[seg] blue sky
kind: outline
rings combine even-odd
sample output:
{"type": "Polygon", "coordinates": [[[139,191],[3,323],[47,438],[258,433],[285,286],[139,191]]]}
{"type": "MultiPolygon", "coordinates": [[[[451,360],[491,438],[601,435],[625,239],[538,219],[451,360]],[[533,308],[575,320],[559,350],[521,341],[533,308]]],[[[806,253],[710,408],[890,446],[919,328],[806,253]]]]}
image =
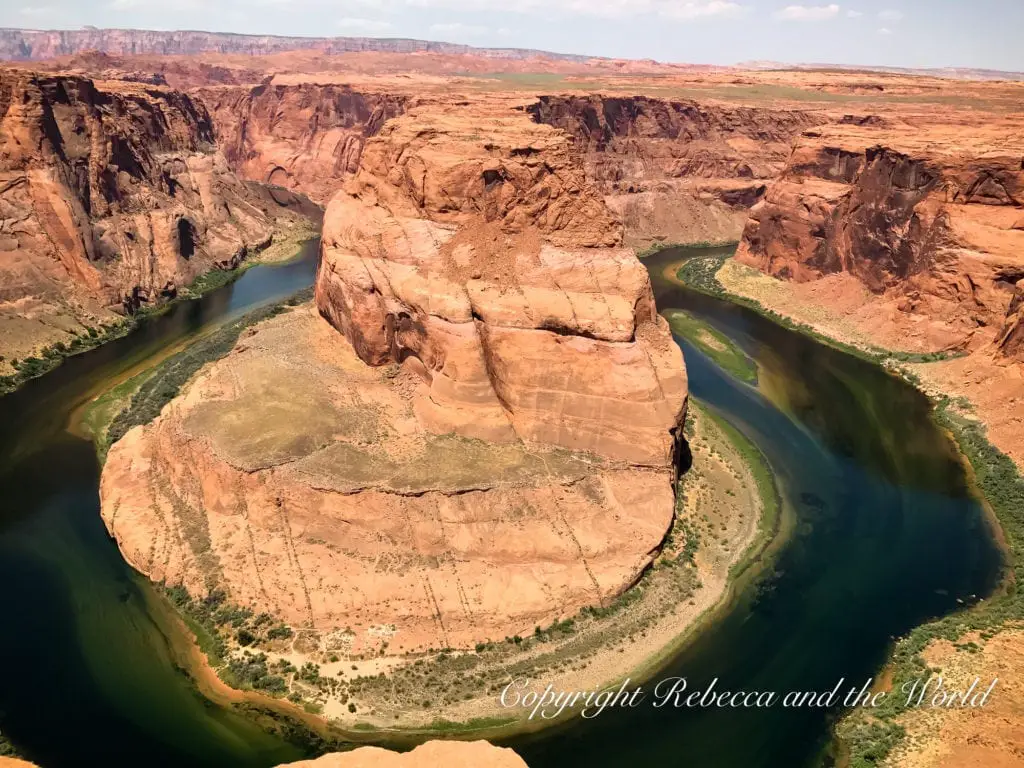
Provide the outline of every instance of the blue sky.
{"type": "Polygon", "coordinates": [[[529,47],[564,52],[681,62],[728,64],[749,60],[928,67],[953,66],[1024,70],[1024,0],[852,0],[840,3],[816,2],[801,4],[777,0],[0,0],[0,26],[43,28],[74,28],[84,25],[162,29],[198,29],[244,33],[331,36],[411,37],[498,47],[529,47]]]}

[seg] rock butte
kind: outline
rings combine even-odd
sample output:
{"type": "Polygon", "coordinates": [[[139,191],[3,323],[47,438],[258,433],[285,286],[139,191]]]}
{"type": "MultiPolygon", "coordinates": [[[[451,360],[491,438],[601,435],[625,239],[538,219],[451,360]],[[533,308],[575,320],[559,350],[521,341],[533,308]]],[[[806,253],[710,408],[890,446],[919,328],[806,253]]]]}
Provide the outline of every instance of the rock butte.
{"type": "Polygon", "coordinates": [[[462,742],[442,741],[429,741],[406,753],[401,754],[377,747],[361,747],[346,753],[334,753],[312,760],[286,764],[288,768],[425,768],[442,765],[446,768],[526,768],[526,764],[512,749],[495,747],[485,741],[462,742]]]}
{"type": "Polygon", "coordinates": [[[516,101],[497,99],[469,108],[441,103],[421,104],[389,122],[365,145],[359,171],[330,202],[326,213],[315,301],[320,315],[302,308],[259,326],[226,359],[207,367],[152,425],[133,430],[110,451],[101,484],[104,519],[130,562],[153,579],[185,584],[194,594],[223,588],[233,601],[271,611],[294,626],[319,630],[328,646],[410,652],[523,635],[589,605],[602,605],[633,584],[658,551],[672,521],[674,462],[687,392],[681,354],[655,309],[647,273],[630,251],[620,248],[621,228],[585,179],[565,133],[534,122],[516,101]]]}

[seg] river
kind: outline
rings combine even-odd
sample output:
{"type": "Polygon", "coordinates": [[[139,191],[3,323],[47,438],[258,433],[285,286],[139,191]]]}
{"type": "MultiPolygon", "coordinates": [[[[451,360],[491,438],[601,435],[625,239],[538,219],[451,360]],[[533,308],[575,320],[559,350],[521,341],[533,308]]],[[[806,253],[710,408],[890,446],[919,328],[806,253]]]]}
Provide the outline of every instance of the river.
{"type": "MultiPolygon", "coordinates": [[[[659,677],[684,676],[697,686],[718,677],[720,690],[828,690],[841,678],[860,683],[882,667],[893,637],[990,592],[999,579],[1001,558],[953,446],[929,418],[929,404],[921,394],[881,369],[780,327],[750,310],[676,286],[661,273],[690,252],[676,248],[647,259],[660,309],[682,308],[710,323],[740,345],[759,365],[759,387],[740,384],[683,341],[692,395],[724,416],[758,445],[771,465],[795,527],[765,577],[745,584],[723,614],[667,665],[659,677]]],[[[302,756],[300,747],[270,736],[241,714],[203,699],[175,667],[161,607],[151,587],[125,564],[99,518],[97,461],[90,443],[65,429],[77,409],[150,357],[260,303],[279,299],[311,283],[316,263],[314,242],[295,263],[250,268],[238,281],[199,300],[176,305],[166,314],[147,320],[135,334],[66,361],[60,368],[0,401],[0,655],[6,666],[0,693],[0,730],[46,768],[70,766],[267,766],[302,756]]],[[[822,759],[834,713],[816,710],[668,710],[642,706],[508,740],[533,767],[654,765],[741,768],[814,765],[822,759]]]]}

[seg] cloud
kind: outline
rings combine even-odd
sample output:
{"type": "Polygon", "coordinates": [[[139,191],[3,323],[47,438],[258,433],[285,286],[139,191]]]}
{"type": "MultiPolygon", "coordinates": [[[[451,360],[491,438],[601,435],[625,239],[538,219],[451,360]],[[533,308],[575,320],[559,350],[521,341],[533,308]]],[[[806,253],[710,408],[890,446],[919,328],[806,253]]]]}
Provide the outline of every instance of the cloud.
{"type": "Polygon", "coordinates": [[[848,10],[846,14],[847,18],[858,18],[863,16],[862,12],[854,10],[848,10]]]}
{"type": "Polygon", "coordinates": [[[882,10],[878,15],[879,20],[897,22],[903,19],[905,15],[902,11],[891,9],[882,10]]]}
{"type": "Polygon", "coordinates": [[[734,18],[744,14],[747,8],[736,3],[723,0],[712,0],[708,2],[687,2],[681,5],[671,4],[665,4],[659,11],[660,15],[670,18],[683,20],[714,17],[734,18]]]}
{"type": "Polygon", "coordinates": [[[776,18],[787,20],[807,21],[824,20],[834,18],[839,14],[840,8],[839,4],[831,4],[826,6],[813,6],[791,5],[778,11],[774,14],[776,18]]]}
{"type": "Polygon", "coordinates": [[[878,34],[881,35],[886,36],[891,35],[894,33],[890,29],[883,27],[878,30],[878,34]]]}
{"type": "Polygon", "coordinates": [[[429,33],[440,35],[447,35],[459,37],[473,37],[485,34],[489,31],[487,27],[453,22],[455,23],[438,23],[432,24],[429,28],[429,33]]]}
{"type": "Polygon", "coordinates": [[[393,29],[393,25],[387,21],[353,17],[347,17],[337,20],[336,25],[342,30],[354,32],[377,33],[384,32],[393,29]]]}
{"type": "Polygon", "coordinates": [[[47,6],[43,6],[35,7],[28,6],[20,8],[20,14],[27,17],[32,17],[47,16],[54,13],[54,8],[47,6]]]}
{"type": "MultiPolygon", "coordinates": [[[[139,10],[158,7],[164,11],[190,11],[203,9],[204,5],[203,0],[112,0],[107,5],[108,9],[119,11],[139,10]]],[[[206,3],[206,8],[210,7],[206,3]]]]}

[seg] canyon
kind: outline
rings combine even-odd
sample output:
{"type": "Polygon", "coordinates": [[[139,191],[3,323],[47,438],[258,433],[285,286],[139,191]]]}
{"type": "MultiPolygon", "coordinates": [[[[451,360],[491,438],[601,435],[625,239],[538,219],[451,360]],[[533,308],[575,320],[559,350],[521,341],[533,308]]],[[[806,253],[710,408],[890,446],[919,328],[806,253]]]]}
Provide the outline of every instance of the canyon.
{"type": "Polygon", "coordinates": [[[734,263],[718,274],[725,288],[834,338],[883,356],[891,352],[909,361],[909,369],[934,395],[962,398],[988,428],[989,440],[1024,468],[1024,402],[1021,311],[1024,280],[1024,199],[1022,195],[1024,148],[1020,140],[1021,121],[1016,115],[996,115],[987,121],[964,115],[959,123],[879,117],[858,125],[842,123],[817,127],[802,133],[781,176],[769,186],[763,201],[752,209],[734,263]],[[758,272],[744,275],[739,266],[753,266],[758,272]],[[761,273],[781,279],[772,281],[757,277],[761,273]]]}
{"type": "Polygon", "coordinates": [[[1013,126],[975,127],[969,145],[952,134],[948,126],[892,125],[879,121],[858,126],[824,126],[802,134],[785,168],[747,223],[738,259],[777,277],[806,283],[838,272],[853,276],[878,297],[892,301],[902,315],[927,317],[932,321],[921,335],[922,348],[971,349],[993,340],[1004,354],[1016,352],[1014,313],[1020,302],[1013,297],[1024,274],[1024,205],[1021,145],[1013,126]]]}
{"type": "MultiPolygon", "coordinates": [[[[192,59],[211,39],[53,37],[3,40],[9,57],[65,56],[64,60],[0,69],[0,275],[0,354],[23,359],[41,348],[172,298],[205,271],[234,269],[297,224],[300,195],[326,208],[314,299],[245,330],[229,353],[201,369],[155,419],[113,444],[102,477],[102,518],[130,564],[151,579],[271,615],[296,633],[294,647],[273,650],[298,662],[344,654],[375,673],[393,670],[393,659],[522,638],[596,607],[603,610],[637,583],[663,552],[674,522],[676,474],[685,463],[686,371],[635,251],[681,242],[741,243],[718,277],[728,290],[860,347],[903,353],[934,392],[967,397],[996,447],[1024,462],[1024,180],[1020,84],[859,73],[741,72],[552,58],[555,84],[467,75],[502,71],[491,54],[451,48],[318,48],[295,52],[275,40],[192,59]]],[[[526,73],[539,66],[533,51],[501,57],[526,73]]]]}

